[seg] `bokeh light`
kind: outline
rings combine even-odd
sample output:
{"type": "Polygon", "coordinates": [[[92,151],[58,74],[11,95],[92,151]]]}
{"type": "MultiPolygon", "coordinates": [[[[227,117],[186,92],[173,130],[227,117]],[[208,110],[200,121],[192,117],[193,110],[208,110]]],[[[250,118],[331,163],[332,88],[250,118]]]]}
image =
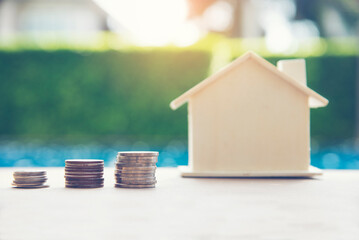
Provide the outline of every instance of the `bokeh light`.
{"type": "Polygon", "coordinates": [[[160,46],[168,44],[177,44],[181,46],[191,45],[199,39],[199,31],[195,25],[186,20],[188,12],[188,6],[186,0],[173,0],[169,1],[165,0],[155,0],[151,1],[143,0],[134,0],[130,1],[122,0],[95,0],[114,20],[118,22],[120,26],[114,26],[114,30],[120,33],[128,33],[124,35],[137,44],[143,46],[160,46]]]}

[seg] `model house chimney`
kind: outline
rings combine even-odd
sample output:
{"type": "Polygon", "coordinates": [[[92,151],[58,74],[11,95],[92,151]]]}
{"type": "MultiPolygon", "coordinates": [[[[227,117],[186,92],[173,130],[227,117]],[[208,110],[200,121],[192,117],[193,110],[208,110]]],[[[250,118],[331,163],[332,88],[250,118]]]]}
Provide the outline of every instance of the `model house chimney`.
{"type": "Polygon", "coordinates": [[[286,74],[295,80],[299,82],[304,85],[308,84],[307,83],[306,78],[306,69],[305,60],[303,59],[294,59],[292,60],[281,60],[277,62],[277,66],[278,70],[286,74]]]}

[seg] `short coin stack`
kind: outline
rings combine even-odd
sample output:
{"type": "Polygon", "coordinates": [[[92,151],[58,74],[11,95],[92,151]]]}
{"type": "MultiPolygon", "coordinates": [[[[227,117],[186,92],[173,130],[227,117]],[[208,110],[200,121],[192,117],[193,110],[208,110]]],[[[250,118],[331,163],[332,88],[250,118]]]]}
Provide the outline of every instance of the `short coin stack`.
{"type": "Polygon", "coordinates": [[[65,186],[69,188],[98,188],[103,187],[104,183],[103,173],[104,169],[104,160],[84,159],[70,159],[65,161],[65,180],[66,178],[65,186]]]}
{"type": "Polygon", "coordinates": [[[46,171],[15,171],[13,174],[14,179],[12,185],[16,188],[43,188],[48,187],[48,185],[44,185],[47,179],[46,175],[46,171]]]}
{"type": "Polygon", "coordinates": [[[157,163],[159,153],[151,151],[141,151],[135,152],[119,152],[117,156],[115,175],[116,182],[115,187],[128,188],[151,188],[155,187],[156,181],[155,173],[156,169],[156,161],[157,163]]]}

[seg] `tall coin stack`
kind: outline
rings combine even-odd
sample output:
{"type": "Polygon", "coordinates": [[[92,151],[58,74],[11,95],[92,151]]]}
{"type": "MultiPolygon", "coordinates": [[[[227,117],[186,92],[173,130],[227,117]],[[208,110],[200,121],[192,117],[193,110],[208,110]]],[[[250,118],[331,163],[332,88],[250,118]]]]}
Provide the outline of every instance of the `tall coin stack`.
{"type": "Polygon", "coordinates": [[[115,187],[126,188],[154,188],[157,181],[155,176],[156,166],[157,161],[159,153],[151,151],[135,151],[131,152],[119,152],[117,156],[117,160],[116,164],[115,175],[116,182],[115,187]]]}
{"type": "Polygon", "coordinates": [[[104,186],[104,180],[103,176],[104,166],[104,160],[82,159],[71,159],[65,161],[65,186],[69,188],[99,188],[104,186]]]}
{"type": "Polygon", "coordinates": [[[47,179],[46,175],[46,171],[15,171],[13,174],[14,179],[12,185],[16,188],[41,188],[48,187],[48,185],[44,185],[47,179]]]}

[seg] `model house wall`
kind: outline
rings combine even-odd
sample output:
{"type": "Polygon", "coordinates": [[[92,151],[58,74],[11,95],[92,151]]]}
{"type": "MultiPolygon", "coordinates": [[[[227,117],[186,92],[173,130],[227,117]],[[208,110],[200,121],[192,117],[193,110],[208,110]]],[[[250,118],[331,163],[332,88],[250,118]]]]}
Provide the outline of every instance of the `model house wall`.
{"type": "Polygon", "coordinates": [[[236,171],[240,170],[261,171],[274,169],[281,170],[306,170],[309,166],[309,119],[308,96],[259,65],[253,59],[244,63],[234,70],[223,76],[221,80],[211,84],[204,90],[192,96],[189,102],[189,133],[193,147],[190,150],[189,155],[191,167],[195,170],[215,170],[236,171]]]}
{"type": "Polygon", "coordinates": [[[189,143],[189,165],[181,175],[186,176],[309,176],[320,174],[320,170],[310,166],[310,108],[324,107],[329,101],[306,86],[306,76],[305,61],[302,59],[279,61],[277,68],[254,53],[248,52],[234,61],[226,67],[198,84],[171,102],[171,108],[176,109],[188,101],[189,143]]]}

